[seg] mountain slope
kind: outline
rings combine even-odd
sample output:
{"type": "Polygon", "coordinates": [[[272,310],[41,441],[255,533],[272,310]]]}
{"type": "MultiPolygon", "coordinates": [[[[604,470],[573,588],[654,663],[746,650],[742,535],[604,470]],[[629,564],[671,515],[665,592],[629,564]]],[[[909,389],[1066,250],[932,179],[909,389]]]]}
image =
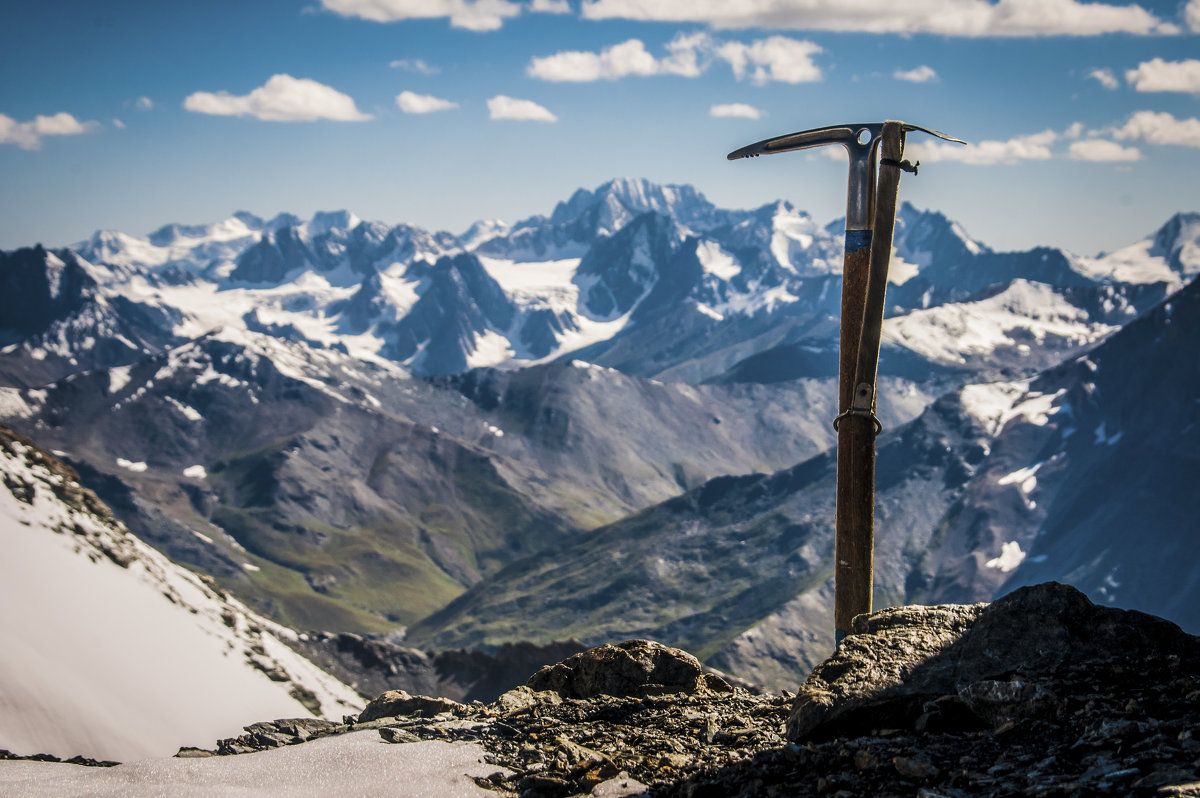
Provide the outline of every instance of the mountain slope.
{"type": "MultiPolygon", "coordinates": [[[[971,386],[946,394],[913,421],[880,437],[877,469],[875,605],[984,600],[1017,584],[1057,578],[1080,586],[1100,601],[1157,612],[1195,629],[1200,588],[1190,566],[1196,546],[1183,530],[1198,509],[1183,483],[1194,473],[1200,372],[1194,358],[1179,357],[1200,324],[1200,283],[1193,284],[1086,355],[1033,379],[971,386]],[[1139,411],[1146,392],[1163,398],[1162,417],[1139,411]]],[[[414,639],[446,645],[495,645],[513,639],[549,639],[550,629],[588,642],[643,635],[692,648],[712,665],[752,680],[786,687],[828,652],[831,640],[834,458],[830,452],[773,475],[722,478],[604,528],[564,549],[516,562],[411,629],[414,639]]]]}
{"type": "Polygon", "coordinates": [[[40,752],[107,759],[127,759],[170,755],[182,745],[200,746],[264,717],[298,717],[313,713],[336,719],[362,705],[355,693],[292,651],[286,643],[295,633],[254,614],[203,579],[179,567],[128,533],[92,493],[81,488],[69,468],[8,428],[0,427],[0,542],[6,555],[0,559],[0,590],[6,610],[0,616],[0,746],[25,755],[40,752]]]}
{"type": "MultiPolygon", "coordinates": [[[[558,363],[510,372],[480,370],[454,377],[417,381],[330,350],[319,350],[260,334],[224,330],[126,367],[79,374],[37,390],[0,389],[0,416],[59,450],[136,533],[180,562],[202,569],[260,609],[301,628],[381,633],[424,616],[510,561],[667,498],[721,473],[773,470],[829,446],[826,385],[802,382],[779,386],[694,386],[655,383],[580,363],[558,363]]],[[[918,413],[926,397],[907,396],[906,413],[918,413]]]]}

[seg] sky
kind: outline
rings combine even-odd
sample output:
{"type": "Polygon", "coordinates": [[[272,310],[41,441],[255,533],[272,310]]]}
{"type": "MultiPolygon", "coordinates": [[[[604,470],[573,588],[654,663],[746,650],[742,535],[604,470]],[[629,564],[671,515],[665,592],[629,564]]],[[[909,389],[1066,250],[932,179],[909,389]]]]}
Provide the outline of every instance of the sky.
{"type": "Polygon", "coordinates": [[[521,220],[617,176],[694,186],[721,208],[752,208],[783,199],[825,223],[845,214],[845,158],[836,147],[729,162],[726,153],[764,138],[821,126],[899,119],[966,139],[965,148],[910,133],[906,155],[923,165],[901,181],[901,199],[948,215],[983,243],[1003,251],[1050,244],[1088,255],[1121,247],[1152,233],[1175,212],[1200,210],[1200,0],[1093,3],[1074,0],[229,0],[42,0],[33,4],[9,0],[0,10],[0,248],[70,245],[106,228],[142,236],[166,223],[205,224],[244,209],[264,217],[348,208],[361,218],[460,233],[478,219],[521,220]]]}

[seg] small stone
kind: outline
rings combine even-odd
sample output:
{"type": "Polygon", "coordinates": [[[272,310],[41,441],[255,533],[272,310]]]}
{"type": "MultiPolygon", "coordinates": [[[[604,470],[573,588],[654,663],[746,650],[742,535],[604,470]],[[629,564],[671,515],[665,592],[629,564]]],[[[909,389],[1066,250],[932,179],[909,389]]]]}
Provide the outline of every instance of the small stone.
{"type": "Polygon", "coordinates": [[[877,758],[872,752],[867,749],[861,749],[854,755],[854,764],[857,769],[861,771],[877,769],[879,763],[877,758]]]}
{"type": "Polygon", "coordinates": [[[916,779],[923,779],[936,777],[940,771],[929,760],[922,757],[913,757],[897,756],[892,760],[895,768],[901,775],[916,779]]]}
{"type": "Polygon", "coordinates": [[[381,738],[386,742],[396,744],[417,742],[422,739],[408,731],[398,727],[383,727],[377,730],[381,738]]]}
{"type": "Polygon", "coordinates": [[[217,752],[211,750],[187,746],[182,746],[175,755],[176,758],[206,758],[216,756],[217,752]]]}

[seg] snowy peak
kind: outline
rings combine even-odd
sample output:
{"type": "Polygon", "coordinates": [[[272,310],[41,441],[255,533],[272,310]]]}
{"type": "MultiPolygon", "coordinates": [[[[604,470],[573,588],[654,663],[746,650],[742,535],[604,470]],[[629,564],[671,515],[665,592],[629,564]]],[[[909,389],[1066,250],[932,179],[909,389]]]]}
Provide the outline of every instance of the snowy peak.
{"type": "Polygon", "coordinates": [[[1091,279],[1111,283],[1124,283],[1136,285],[1164,284],[1169,292],[1177,290],[1184,284],[1184,278],[1200,274],[1200,213],[1181,213],[1175,215],[1153,235],[1123,248],[1093,258],[1083,257],[1076,258],[1076,268],[1091,279]]]}
{"type": "Polygon", "coordinates": [[[1193,276],[1200,273],[1200,213],[1180,213],[1172,217],[1153,237],[1153,243],[1149,251],[1152,256],[1162,257],[1172,269],[1186,276],[1193,276]]]}
{"type": "Polygon", "coordinates": [[[482,220],[472,224],[458,239],[462,247],[469,251],[476,249],[482,244],[492,239],[506,235],[511,231],[510,226],[501,220],[482,220]]]}
{"type": "Polygon", "coordinates": [[[953,222],[940,212],[919,210],[909,202],[903,202],[897,214],[894,245],[898,254],[907,261],[921,265],[926,265],[936,259],[954,259],[980,255],[992,251],[974,239],[957,223],[953,222]]]}
{"type": "Polygon", "coordinates": [[[346,210],[326,211],[316,212],[310,221],[303,226],[308,236],[314,238],[328,234],[334,231],[351,231],[362,222],[356,215],[346,210]]]}
{"type": "Polygon", "coordinates": [[[620,178],[607,182],[593,191],[580,189],[567,202],[558,204],[550,218],[551,224],[568,224],[586,216],[599,235],[611,235],[636,217],[649,211],[668,216],[689,227],[703,229],[713,225],[716,214],[716,208],[691,185],[658,185],[643,179],[620,178]]]}

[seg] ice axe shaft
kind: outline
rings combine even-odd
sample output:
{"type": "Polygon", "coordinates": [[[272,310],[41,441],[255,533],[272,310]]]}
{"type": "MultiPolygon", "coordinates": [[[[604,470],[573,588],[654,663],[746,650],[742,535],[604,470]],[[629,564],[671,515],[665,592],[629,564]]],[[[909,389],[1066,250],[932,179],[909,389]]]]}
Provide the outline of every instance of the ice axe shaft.
{"type": "Polygon", "coordinates": [[[904,135],[902,124],[886,121],[881,132],[878,177],[875,191],[869,261],[865,277],[856,274],[852,297],[843,292],[842,341],[838,424],[837,495],[835,561],[835,637],[838,643],[850,630],[853,617],[871,611],[873,584],[875,437],[881,428],[876,415],[876,379],[900,174],[904,135]],[[848,318],[845,303],[854,303],[857,312],[848,318]],[[849,342],[847,327],[858,331],[855,340],[849,342]]]}
{"type": "Polygon", "coordinates": [[[881,429],[875,413],[875,384],[900,170],[916,168],[901,160],[904,134],[915,129],[959,144],[964,141],[915,125],[893,122],[830,126],[763,140],[728,154],[729,160],[833,144],[845,145],[850,157],[847,197],[846,231],[841,308],[838,417],[835,421],[838,436],[835,571],[835,638],[838,643],[848,633],[853,616],[871,611],[873,571],[875,436],[881,429]]]}

